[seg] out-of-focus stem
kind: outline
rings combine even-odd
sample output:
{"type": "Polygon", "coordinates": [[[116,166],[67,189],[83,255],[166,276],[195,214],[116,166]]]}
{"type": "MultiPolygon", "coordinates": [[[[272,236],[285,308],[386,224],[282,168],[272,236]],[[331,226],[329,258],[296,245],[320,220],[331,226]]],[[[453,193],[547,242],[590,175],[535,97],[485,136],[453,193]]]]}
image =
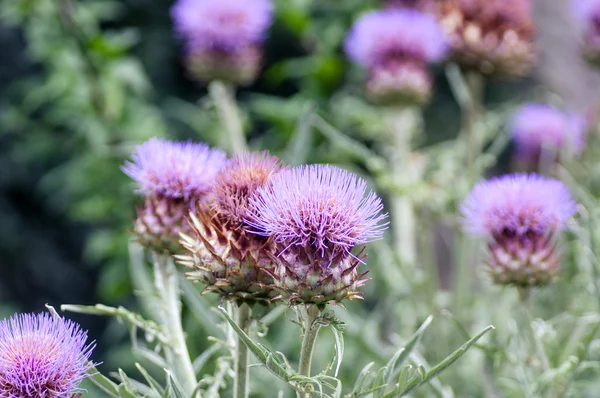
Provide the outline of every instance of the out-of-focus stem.
{"type": "Polygon", "coordinates": [[[219,80],[215,80],[209,84],[208,90],[218,111],[221,122],[228,137],[230,151],[234,153],[239,153],[247,150],[246,138],[244,133],[240,116],[235,100],[234,92],[234,88],[219,80]]]}
{"type": "MultiPolygon", "coordinates": [[[[393,183],[399,187],[406,187],[415,182],[417,170],[411,164],[410,160],[412,139],[415,133],[418,122],[418,110],[413,108],[394,109],[389,119],[391,124],[390,149],[389,160],[393,183]]],[[[414,206],[410,198],[403,193],[393,192],[391,200],[391,220],[394,237],[395,248],[403,265],[410,267],[415,267],[417,259],[417,248],[415,232],[416,224],[414,206]]]]}
{"type": "MultiPolygon", "coordinates": [[[[303,321],[304,333],[301,349],[299,368],[298,374],[305,376],[310,377],[311,369],[312,357],[317,336],[321,326],[318,322],[314,322],[319,318],[321,312],[315,305],[311,305],[306,308],[303,321]]],[[[297,392],[297,398],[310,398],[311,394],[306,394],[297,392]]]]}
{"type": "MultiPolygon", "coordinates": [[[[466,135],[467,153],[467,176],[469,184],[473,184],[477,179],[480,171],[476,169],[477,164],[477,160],[481,153],[483,142],[482,132],[480,126],[480,119],[483,108],[483,96],[484,82],[483,78],[479,73],[471,71],[466,74],[465,78],[468,94],[468,100],[461,104],[462,114],[462,129],[461,134],[466,135]]],[[[453,289],[453,311],[460,318],[472,280],[471,259],[469,254],[472,253],[473,246],[464,232],[458,231],[456,234],[457,238],[456,253],[454,262],[452,283],[453,289]]]]}
{"type": "Polygon", "coordinates": [[[533,318],[531,312],[531,306],[530,289],[526,288],[519,288],[520,302],[520,309],[521,315],[520,320],[521,326],[526,334],[530,344],[531,344],[533,349],[536,353],[542,365],[544,371],[550,369],[550,364],[542,343],[533,329],[532,322],[533,324],[533,318]]]}
{"type": "Polygon", "coordinates": [[[153,254],[155,285],[160,297],[160,312],[163,326],[164,326],[168,335],[170,346],[166,348],[167,354],[167,360],[169,365],[187,396],[192,397],[192,394],[196,387],[197,381],[188,350],[182,325],[181,312],[181,302],[180,298],[177,271],[173,261],[168,255],[153,254]]]}
{"type": "MultiPolygon", "coordinates": [[[[235,371],[234,398],[247,398],[248,396],[249,379],[248,362],[248,349],[238,336],[236,340],[236,345],[234,371],[235,371]]],[[[237,313],[236,322],[241,329],[248,335],[251,315],[251,308],[247,303],[243,303],[237,307],[237,313]]]]}
{"type": "Polygon", "coordinates": [[[475,170],[476,161],[482,150],[483,138],[479,128],[480,118],[483,108],[483,99],[484,81],[482,76],[476,72],[470,71],[465,75],[468,90],[470,95],[470,100],[462,110],[462,124],[463,134],[467,134],[467,164],[469,172],[469,176],[472,180],[476,178],[477,169],[475,170]]]}

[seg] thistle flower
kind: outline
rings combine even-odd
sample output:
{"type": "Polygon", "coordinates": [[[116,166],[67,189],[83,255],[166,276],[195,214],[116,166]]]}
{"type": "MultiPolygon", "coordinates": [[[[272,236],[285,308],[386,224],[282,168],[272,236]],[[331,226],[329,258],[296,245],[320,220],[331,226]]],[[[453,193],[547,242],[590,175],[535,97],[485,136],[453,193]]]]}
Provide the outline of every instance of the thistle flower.
{"type": "Polygon", "coordinates": [[[375,102],[384,104],[405,103],[420,104],[426,102],[431,92],[432,80],[427,64],[443,59],[446,48],[443,33],[434,18],[418,11],[406,9],[388,9],[367,13],[357,20],[345,40],[345,50],[352,61],[368,70],[367,94],[375,102]]]}
{"type": "Polygon", "coordinates": [[[62,398],[73,397],[80,391],[78,387],[81,381],[88,376],[86,372],[94,365],[88,362],[94,347],[93,343],[86,345],[87,335],[77,324],[62,318],[55,318],[48,314],[18,314],[8,319],[0,320],[0,397],[11,398],[47,398],[58,397],[62,398]]]}
{"type": "Polygon", "coordinates": [[[516,149],[516,158],[523,165],[529,168],[537,166],[543,150],[548,148],[552,153],[563,152],[577,154],[581,152],[584,146],[586,121],[583,117],[578,116],[571,112],[562,111],[543,104],[527,104],[520,108],[513,117],[512,126],[513,138],[516,149]]]}
{"type": "Polygon", "coordinates": [[[365,197],[366,187],[365,181],[344,170],[333,167],[320,165],[299,167],[281,172],[273,177],[272,184],[258,189],[258,195],[251,198],[252,211],[248,222],[256,234],[273,239],[277,246],[276,255],[273,259],[275,263],[275,280],[284,295],[294,302],[321,304],[361,297],[358,288],[368,281],[362,277],[367,273],[359,273],[357,269],[364,258],[364,248],[355,255],[351,253],[355,247],[381,238],[386,226],[380,222],[388,216],[381,213],[383,206],[381,200],[374,192],[369,192],[365,197]]]}
{"type": "Polygon", "coordinates": [[[272,275],[273,267],[272,260],[273,242],[267,238],[247,232],[245,219],[251,211],[250,199],[260,187],[269,186],[272,178],[285,167],[276,157],[264,152],[236,155],[227,167],[220,171],[215,180],[214,191],[214,199],[209,207],[205,206],[190,214],[192,231],[188,234],[182,234],[181,242],[187,254],[176,256],[180,263],[194,269],[186,274],[189,279],[206,283],[208,291],[214,291],[223,296],[235,301],[252,303],[257,302],[267,303],[279,294],[274,288],[272,275]]]}
{"type": "Polygon", "coordinates": [[[557,180],[541,177],[534,174],[514,174],[493,179],[476,185],[461,207],[465,230],[473,235],[487,237],[489,250],[488,261],[493,279],[497,284],[512,284],[523,287],[548,284],[556,279],[559,267],[560,257],[557,251],[557,240],[559,233],[576,210],[576,204],[564,184],[557,180]]]}
{"type": "Polygon", "coordinates": [[[573,11],[579,23],[583,51],[586,58],[590,63],[596,66],[600,66],[600,0],[575,0],[573,3],[573,11]]]}
{"type": "Polygon", "coordinates": [[[179,250],[179,233],[190,230],[183,219],[198,202],[205,202],[211,194],[214,180],[219,170],[226,162],[226,155],[218,149],[212,149],[203,144],[188,142],[174,142],[153,138],[136,148],[132,156],[132,162],[126,161],[122,171],[137,182],[137,192],[145,195],[145,206],[137,209],[137,217],[133,230],[141,244],[158,252],[168,252],[173,253],[179,250]]]}
{"type": "Polygon", "coordinates": [[[485,75],[512,77],[519,77],[525,75],[530,69],[534,61],[533,41],[534,27],[531,14],[531,0],[442,0],[438,9],[439,20],[445,32],[452,47],[454,60],[465,67],[474,69],[485,75]]]}
{"type": "Polygon", "coordinates": [[[200,80],[207,81],[220,79],[239,84],[246,84],[254,79],[259,69],[261,60],[261,45],[272,22],[273,8],[270,0],[177,0],[171,11],[176,31],[185,43],[187,65],[190,72],[200,80]]]}

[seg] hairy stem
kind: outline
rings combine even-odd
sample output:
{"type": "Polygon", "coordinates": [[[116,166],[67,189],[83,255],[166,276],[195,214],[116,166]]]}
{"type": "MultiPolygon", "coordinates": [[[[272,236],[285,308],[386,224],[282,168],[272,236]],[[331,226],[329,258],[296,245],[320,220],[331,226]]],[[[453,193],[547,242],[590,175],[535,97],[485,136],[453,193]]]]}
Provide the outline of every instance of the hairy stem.
{"type": "MultiPolygon", "coordinates": [[[[249,352],[246,346],[238,336],[236,341],[235,362],[234,369],[235,371],[234,398],[247,398],[248,396],[249,379],[248,358],[249,352]]],[[[248,335],[251,315],[251,308],[247,303],[243,303],[237,307],[237,313],[236,322],[243,331],[248,335]]]]}
{"type": "MultiPolygon", "coordinates": [[[[306,309],[303,322],[304,334],[301,349],[299,368],[298,374],[305,376],[310,377],[312,359],[315,343],[321,326],[318,322],[314,322],[319,318],[321,312],[316,305],[309,305],[306,309]]],[[[310,398],[312,394],[297,392],[297,398],[310,398]]]]}
{"type": "Polygon", "coordinates": [[[160,298],[160,312],[162,323],[166,330],[170,344],[167,348],[167,360],[171,369],[176,377],[187,396],[191,396],[197,385],[197,381],[188,350],[182,325],[181,312],[181,302],[180,298],[177,271],[174,263],[168,255],[161,255],[153,252],[155,285],[160,298]]]}
{"type": "Polygon", "coordinates": [[[234,153],[241,153],[247,149],[246,138],[243,129],[241,120],[235,100],[233,87],[229,87],[221,81],[217,80],[211,82],[208,88],[209,92],[218,111],[221,122],[228,137],[229,150],[234,153]]]}

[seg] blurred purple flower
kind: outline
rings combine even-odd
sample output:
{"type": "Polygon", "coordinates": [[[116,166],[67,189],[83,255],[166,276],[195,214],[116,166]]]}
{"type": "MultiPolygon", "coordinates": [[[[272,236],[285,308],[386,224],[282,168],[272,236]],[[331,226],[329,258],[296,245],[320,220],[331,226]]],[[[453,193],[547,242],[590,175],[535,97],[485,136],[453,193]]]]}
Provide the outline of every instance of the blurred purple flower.
{"type": "Polygon", "coordinates": [[[562,229],[567,221],[576,211],[576,205],[569,191],[561,181],[532,174],[513,174],[496,178],[477,184],[462,206],[461,211],[464,217],[464,226],[468,232],[478,235],[486,235],[507,234],[519,236],[525,236],[530,233],[539,234],[556,231],[562,229]]]}
{"type": "Polygon", "coordinates": [[[367,243],[381,238],[386,225],[379,223],[388,216],[381,213],[383,206],[380,198],[372,191],[365,196],[366,182],[355,175],[339,168],[328,166],[318,165],[314,166],[303,166],[280,172],[272,178],[272,186],[258,188],[258,195],[250,199],[254,209],[250,223],[255,229],[257,234],[274,237],[275,241],[287,248],[299,247],[324,256],[325,252],[336,253],[349,253],[354,246],[367,243]]]}
{"type": "Polygon", "coordinates": [[[513,139],[516,147],[516,155],[518,159],[524,162],[537,164],[541,151],[545,147],[554,151],[565,149],[575,154],[579,153],[584,149],[586,123],[585,119],[571,112],[562,111],[543,104],[527,104],[520,108],[513,117],[512,126],[513,139]]]}
{"type": "Polygon", "coordinates": [[[247,84],[254,80],[259,71],[262,57],[261,45],[273,18],[273,7],[270,0],[178,0],[171,10],[176,31],[185,44],[186,54],[185,59],[187,68],[193,77],[202,81],[222,80],[236,84],[247,84]]]}
{"type": "Polygon", "coordinates": [[[390,9],[373,11],[364,15],[357,20],[345,40],[345,50],[352,61],[367,69],[369,73],[366,90],[368,96],[373,102],[385,105],[419,105],[425,103],[431,95],[432,78],[427,63],[439,61],[444,57],[447,47],[441,28],[432,16],[412,9],[390,9]]]}
{"type": "Polygon", "coordinates": [[[404,59],[408,58],[426,63],[440,61],[444,56],[447,49],[443,32],[434,18],[426,14],[414,10],[404,9],[388,9],[386,10],[372,11],[360,17],[354,24],[345,41],[345,51],[354,62],[366,68],[371,68],[392,59],[404,59]]]}
{"type": "Polygon", "coordinates": [[[207,50],[233,51],[240,48],[258,44],[263,41],[267,30],[272,23],[273,9],[271,2],[267,0],[177,0],[173,6],[171,12],[176,30],[187,43],[187,47],[190,51],[207,50]]]}
{"type": "Polygon", "coordinates": [[[557,236],[568,220],[576,212],[576,204],[564,184],[557,180],[541,177],[534,174],[514,174],[493,179],[476,185],[461,207],[465,230],[475,235],[485,236],[488,241],[488,255],[487,260],[493,280],[499,284],[510,284],[527,287],[551,283],[557,278],[560,262],[560,252],[556,250],[558,241],[557,236]]]}
{"type": "Polygon", "coordinates": [[[122,171],[138,183],[138,192],[148,196],[154,195],[171,199],[180,199],[187,200],[204,198],[211,193],[214,180],[218,172],[226,163],[226,156],[224,152],[218,149],[212,149],[205,144],[189,142],[174,142],[157,138],[153,138],[136,148],[132,156],[132,162],[126,161],[122,171]]]}
{"type": "Polygon", "coordinates": [[[600,65],[600,0],[576,0],[572,2],[573,6],[573,10],[579,26],[585,54],[588,60],[593,64],[600,65]]]}
{"type": "Polygon", "coordinates": [[[17,314],[9,319],[0,321],[0,397],[21,398],[50,398],[54,397],[67,398],[81,391],[78,387],[81,381],[88,376],[86,372],[95,364],[88,362],[94,346],[93,342],[86,346],[87,334],[77,324],[62,318],[55,318],[48,314],[17,314]]]}

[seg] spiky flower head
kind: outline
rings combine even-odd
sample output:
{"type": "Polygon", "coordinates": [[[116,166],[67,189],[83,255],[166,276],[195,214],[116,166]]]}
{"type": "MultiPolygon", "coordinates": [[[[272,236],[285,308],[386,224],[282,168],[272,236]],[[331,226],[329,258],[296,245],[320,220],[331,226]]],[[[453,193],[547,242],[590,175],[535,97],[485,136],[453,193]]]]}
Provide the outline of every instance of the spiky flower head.
{"type": "Polygon", "coordinates": [[[131,162],[127,160],[122,168],[123,172],[133,179],[137,185],[137,192],[145,195],[145,205],[137,210],[137,218],[134,224],[134,232],[141,244],[156,251],[174,253],[179,249],[179,233],[189,230],[184,218],[191,208],[202,202],[206,202],[212,193],[213,183],[218,172],[226,163],[226,154],[220,150],[210,148],[204,144],[190,142],[174,142],[156,138],[152,138],[134,150],[131,162]]]}
{"type": "Polygon", "coordinates": [[[87,335],[77,324],[62,318],[55,318],[48,314],[17,314],[10,318],[0,321],[0,398],[64,398],[73,397],[80,391],[78,387],[81,381],[88,376],[86,372],[94,365],[89,361],[94,345],[93,343],[86,345],[87,335]]]}
{"type": "Polygon", "coordinates": [[[242,84],[252,81],[259,69],[261,57],[261,46],[273,18],[273,7],[270,0],[177,0],[172,8],[171,13],[176,31],[185,43],[186,55],[189,71],[199,79],[205,81],[220,79],[242,84]]]}
{"type": "Polygon", "coordinates": [[[261,187],[269,186],[272,178],[285,167],[276,157],[267,152],[237,154],[230,162],[216,177],[214,189],[214,199],[209,206],[201,207],[190,215],[192,231],[188,234],[182,234],[181,242],[187,253],[177,257],[182,264],[195,269],[187,274],[188,278],[206,284],[208,291],[214,291],[234,301],[267,303],[279,293],[274,288],[272,275],[273,267],[272,261],[273,241],[265,237],[248,233],[245,221],[251,211],[251,199],[261,187]]]}
{"type": "Polygon", "coordinates": [[[557,239],[559,233],[576,210],[576,205],[569,191],[561,181],[532,174],[514,174],[492,179],[476,185],[461,207],[465,230],[473,235],[487,237],[489,253],[488,261],[494,281],[500,284],[512,284],[524,287],[547,284],[555,280],[558,272],[560,257],[557,251],[557,239]]]}
{"type": "Polygon", "coordinates": [[[438,9],[439,19],[453,49],[453,59],[464,67],[474,69],[486,75],[509,77],[519,77],[525,75],[532,67],[535,56],[533,46],[534,25],[532,18],[532,7],[531,0],[442,0],[438,9]]]}
{"type": "Polygon", "coordinates": [[[366,13],[355,22],[345,41],[345,50],[352,61],[368,70],[367,92],[373,101],[386,104],[399,102],[424,103],[429,97],[432,85],[428,64],[442,60],[446,51],[446,45],[442,31],[434,18],[419,11],[407,9],[387,9],[366,13]]]}
{"type": "Polygon", "coordinates": [[[388,214],[381,214],[383,206],[380,198],[372,191],[366,194],[366,182],[353,174],[336,167],[318,165],[299,167],[281,172],[274,176],[270,186],[259,187],[258,194],[251,198],[252,212],[249,222],[256,234],[271,238],[277,244],[275,280],[286,297],[295,302],[322,304],[329,302],[338,302],[345,298],[361,298],[358,288],[368,281],[356,270],[364,257],[361,250],[357,255],[351,253],[355,247],[381,238],[387,225],[382,223],[388,214]]]}
{"type": "Polygon", "coordinates": [[[573,6],[573,10],[579,24],[583,51],[586,58],[590,63],[596,66],[600,66],[600,0],[575,0],[572,2],[573,6]]]}
{"type": "Polygon", "coordinates": [[[537,166],[543,151],[548,151],[552,154],[578,154],[584,148],[586,123],[585,119],[572,112],[557,109],[547,105],[533,103],[522,106],[515,114],[512,121],[512,130],[516,151],[516,158],[522,164],[530,168],[537,166]]]}

